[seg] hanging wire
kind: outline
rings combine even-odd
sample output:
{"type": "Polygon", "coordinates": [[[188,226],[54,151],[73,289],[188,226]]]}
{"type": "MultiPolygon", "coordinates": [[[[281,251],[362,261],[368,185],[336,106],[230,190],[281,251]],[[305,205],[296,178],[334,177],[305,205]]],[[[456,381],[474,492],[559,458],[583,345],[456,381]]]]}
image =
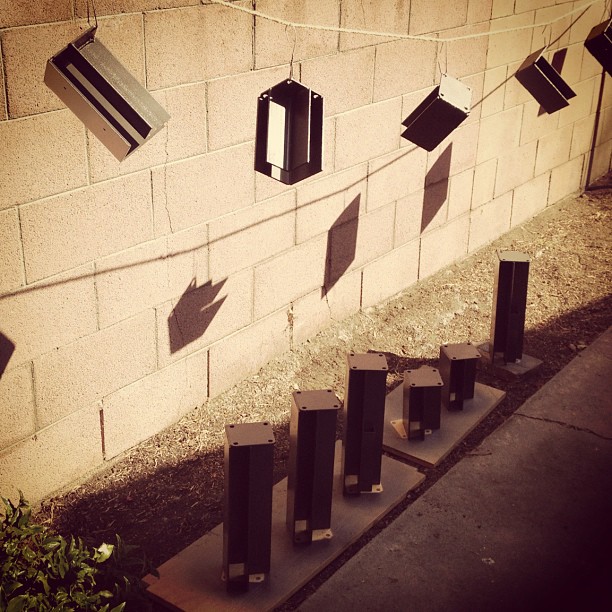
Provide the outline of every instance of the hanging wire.
{"type": "MultiPolygon", "coordinates": [[[[290,70],[289,79],[293,81],[294,58],[296,49],[297,37],[297,31],[295,27],[296,26],[292,26],[293,30],[293,43],[290,62],[290,70]]],[[[287,33],[289,26],[288,24],[285,28],[285,34],[288,41],[289,39],[287,33]]]]}
{"type": "MultiPolygon", "coordinates": [[[[91,0],[92,9],[94,18],[95,26],[96,30],[98,26],[98,24],[96,9],[95,4],[95,0],[91,0]]],[[[89,26],[91,26],[90,11],[90,0],[86,0],[87,16],[87,21],[89,26]]]]}
{"type": "Polygon", "coordinates": [[[433,35],[415,35],[357,29],[293,22],[236,4],[231,3],[226,0],[208,0],[212,3],[243,12],[287,26],[292,26],[296,28],[309,29],[343,33],[367,35],[398,39],[419,40],[423,41],[438,42],[442,40],[447,42],[471,39],[536,28],[555,23],[576,13],[584,11],[602,0],[592,0],[586,4],[581,5],[566,13],[548,21],[506,28],[471,34],[441,38],[433,35]]]}
{"type": "Polygon", "coordinates": [[[547,50],[551,43],[552,37],[552,26],[551,24],[547,24],[543,27],[542,34],[543,39],[544,43],[544,48],[542,52],[544,52],[547,50]],[[548,32],[548,39],[546,36],[547,30],[548,32]]]}

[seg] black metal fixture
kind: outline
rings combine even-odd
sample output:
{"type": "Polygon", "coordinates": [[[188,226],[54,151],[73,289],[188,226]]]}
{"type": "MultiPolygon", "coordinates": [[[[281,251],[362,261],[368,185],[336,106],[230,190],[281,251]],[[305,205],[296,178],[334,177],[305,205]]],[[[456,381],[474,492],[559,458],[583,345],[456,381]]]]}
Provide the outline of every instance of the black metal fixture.
{"type": "Polygon", "coordinates": [[[519,363],[523,354],[523,342],[530,260],[529,256],[523,253],[512,251],[497,252],[499,264],[494,286],[491,337],[489,348],[489,356],[491,363],[495,362],[496,355],[503,354],[503,363],[519,363]]]}
{"type": "Polygon", "coordinates": [[[109,150],[121,162],[160,130],[170,117],[151,95],[126,69],[95,36],[97,28],[92,27],[48,60],[43,81],[109,150]]]}
{"type": "Polygon", "coordinates": [[[386,358],[383,353],[368,353],[358,354],[350,352],[347,357],[347,373],[343,414],[344,420],[342,468],[343,482],[343,493],[347,495],[382,492],[381,477],[381,462],[386,390],[386,380],[388,369],[386,358]]]}
{"type": "Polygon", "coordinates": [[[286,184],[293,184],[322,171],[323,125],[323,97],[296,81],[289,79],[281,82],[261,94],[258,99],[255,157],[255,170],[286,184]]]}
{"type": "Polygon", "coordinates": [[[441,402],[443,382],[438,370],[429,366],[422,366],[415,370],[408,370],[404,372],[403,392],[403,423],[408,439],[417,439],[424,440],[426,435],[440,428],[441,402]]]}
{"type": "Polygon", "coordinates": [[[274,436],[271,425],[267,422],[259,423],[231,424],[225,426],[225,475],[223,541],[223,575],[228,592],[247,591],[250,583],[264,582],[270,570],[272,509],[273,467],[274,436]]]}
{"type": "Polygon", "coordinates": [[[442,392],[442,405],[449,410],[462,410],[464,401],[474,398],[476,368],[477,362],[481,355],[474,345],[469,342],[456,344],[445,344],[440,347],[439,371],[444,384],[442,392]]]}
{"type": "Polygon", "coordinates": [[[290,445],[287,492],[287,507],[286,522],[294,543],[299,544],[332,538],[331,521],[336,423],[340,402],[332,390],[311,390],[293,392],[290,426],[290,445]]]}
{"type": "Polygon", "coordinates": [[[520,83],[526,88],[546,112],[551,114],[569,105],[568,100],[576,96],[576,94],[551,64],[546,59],[543,55],[546,48],[542,48],[528,57],[519,68],[515,76],[520,83]]]}
{"type": "Polygon", "coordinates": [[[590,32],[584,44],[587,49],[602,66],[608,74],[612,76],[612,21],[606,21],[594,27],[590,32]]]}
{"type": "Polygon", "coordinates": [[[469,116],[471,105],[472,89],[460,81],[446,74],[442,74],[440,83],[402,123],[407,129],[402,133],[402,137],[431,152],[437,146],[457,127],[469,116]]]}

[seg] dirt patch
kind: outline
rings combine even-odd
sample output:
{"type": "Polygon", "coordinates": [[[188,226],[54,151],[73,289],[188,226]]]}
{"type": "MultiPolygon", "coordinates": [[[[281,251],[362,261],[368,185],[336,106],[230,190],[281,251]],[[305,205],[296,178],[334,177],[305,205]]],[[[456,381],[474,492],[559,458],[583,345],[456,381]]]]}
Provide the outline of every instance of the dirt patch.
{"type": "Polygon", "coordinates": [[[286,476],[290,393],[297,389],[333,388],[342,400],[347,352],[384,351],[389,363],[388,390],[399,384],[404,370],[437,361],[440,344],[470,341],[478,343],[489,337],[493,281],[496,268],[496,249],[527,252],[532,258],[526,319],[525,352],[544,361],[540,371],[523,380],[507,382],[493,378],[488,371],[479,371],[478,381],[507,391],[507,398],[439,467],[422,470],[427,476],[423,486],[411,493],[400,506],[281,609],[292,609],[315,587],[466,454],[471,453],[487,435],[499,426],[530,396],[612,323],[612,306],[610,269],[611,251],[612,177],[607,177],[587,193],[554,206],[468,258],[411,287],[396,298],[335,323],[314,338],[268,364],[258,374],[192,412],[175,425],[124,454],[95,477],[67,493],[44,502],[36,518],[64,533],[78,534],[96,545],[118,533],[127,541],[141,546],[157,566],[222,521],[223,467],[223,431],[225,423],[266,420],[273,422],[277,441],[275,452],[275,480],[286,476]]]}

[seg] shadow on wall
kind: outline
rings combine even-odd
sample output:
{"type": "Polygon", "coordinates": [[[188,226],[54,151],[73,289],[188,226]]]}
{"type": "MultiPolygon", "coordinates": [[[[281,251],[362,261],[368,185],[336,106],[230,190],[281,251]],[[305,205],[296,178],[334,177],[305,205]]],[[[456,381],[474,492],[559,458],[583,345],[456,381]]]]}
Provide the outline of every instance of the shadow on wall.
{"type": "Polygon", "coordinates": [[[15,344],[6,336],[0,332],[0,376],[1,378],[15,349],[15,344]]]}
{"type": "Polygon", "coordinates": [[[325,297],[355,261],[361,194],[358,194],[334,222],[328,232],[324,281],[321,291],[321,297],[325,297]]]}
{"type": "Polygon", "coordinates": [[[446,201],[448,193],[450,166],[452,155],[452,142],[443,152],[425,176],[423,207],[421,223],[421,233],[425,231],[446,201]]]}
{"type": "Polygon", "coordinates": [[[226,299],[226,295],[218,301],[214,301],[227,280],[225,279],[214,285],[211,280],[198,288],[194,277],[168,317],[168,327],[171,353],[174,353],[201,337],[207,329],[226,299]]]}
{"type": "MultiPolygon", "coordinates": [[[[559,50],[555,52],[550,63],[555,70],[561,75],[567,53],[567,48],[559,50]]],[[[538,116],[548,114],[546,110],[540,105],[538,112],[538,116]]]]}

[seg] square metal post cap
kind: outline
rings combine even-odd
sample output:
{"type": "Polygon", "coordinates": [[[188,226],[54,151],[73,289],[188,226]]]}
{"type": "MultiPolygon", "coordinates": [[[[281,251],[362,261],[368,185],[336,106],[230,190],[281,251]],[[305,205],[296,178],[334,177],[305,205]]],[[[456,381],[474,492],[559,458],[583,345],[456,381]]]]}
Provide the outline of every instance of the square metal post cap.
{"type": "Polygon", "coordinates": [[[269,422],[230,424],[225,426],[226,436],[229,446],[247,446],[273,444],[275,443],[275,438],[272,427],[269,422]]]}
{"type": "Polygon", "coordinates": [[[385,357],[383,353],[359,353],[349,352],[347,358],[349,369],[358,370],[377,370],[388,371],[388,365],[385,357]]]}
{"type": "Polygon", "coordinates": [[[293,399],[296,407],[301,411],[336,410],[340,408],[340,403],[334,392],[330,389],[324,390],[313,390],[297,391],[293,392],[293,399]]]}
{"type": "Polygon", "coordinates": [[[497,254],[500,262],[528,263],[530,262],[530,257],[526,254],[521,252],[515,251],[498,251],[497,254]]]}
{"type": "Polygon", "coordinates": [[[469,343],[447,344],[441,345],[441,349],[450,360],[461,360],[478,359],[482,356],[475,346],[468,342],[469,343]]]}
{"type": "Polygon", "coordinates": [[[428,387],[443,386],[443,382],[438,369],[425,365],[415,370],[406,370],[404,373],[404,380],[406,385],[410,387],[428,387]]]}

